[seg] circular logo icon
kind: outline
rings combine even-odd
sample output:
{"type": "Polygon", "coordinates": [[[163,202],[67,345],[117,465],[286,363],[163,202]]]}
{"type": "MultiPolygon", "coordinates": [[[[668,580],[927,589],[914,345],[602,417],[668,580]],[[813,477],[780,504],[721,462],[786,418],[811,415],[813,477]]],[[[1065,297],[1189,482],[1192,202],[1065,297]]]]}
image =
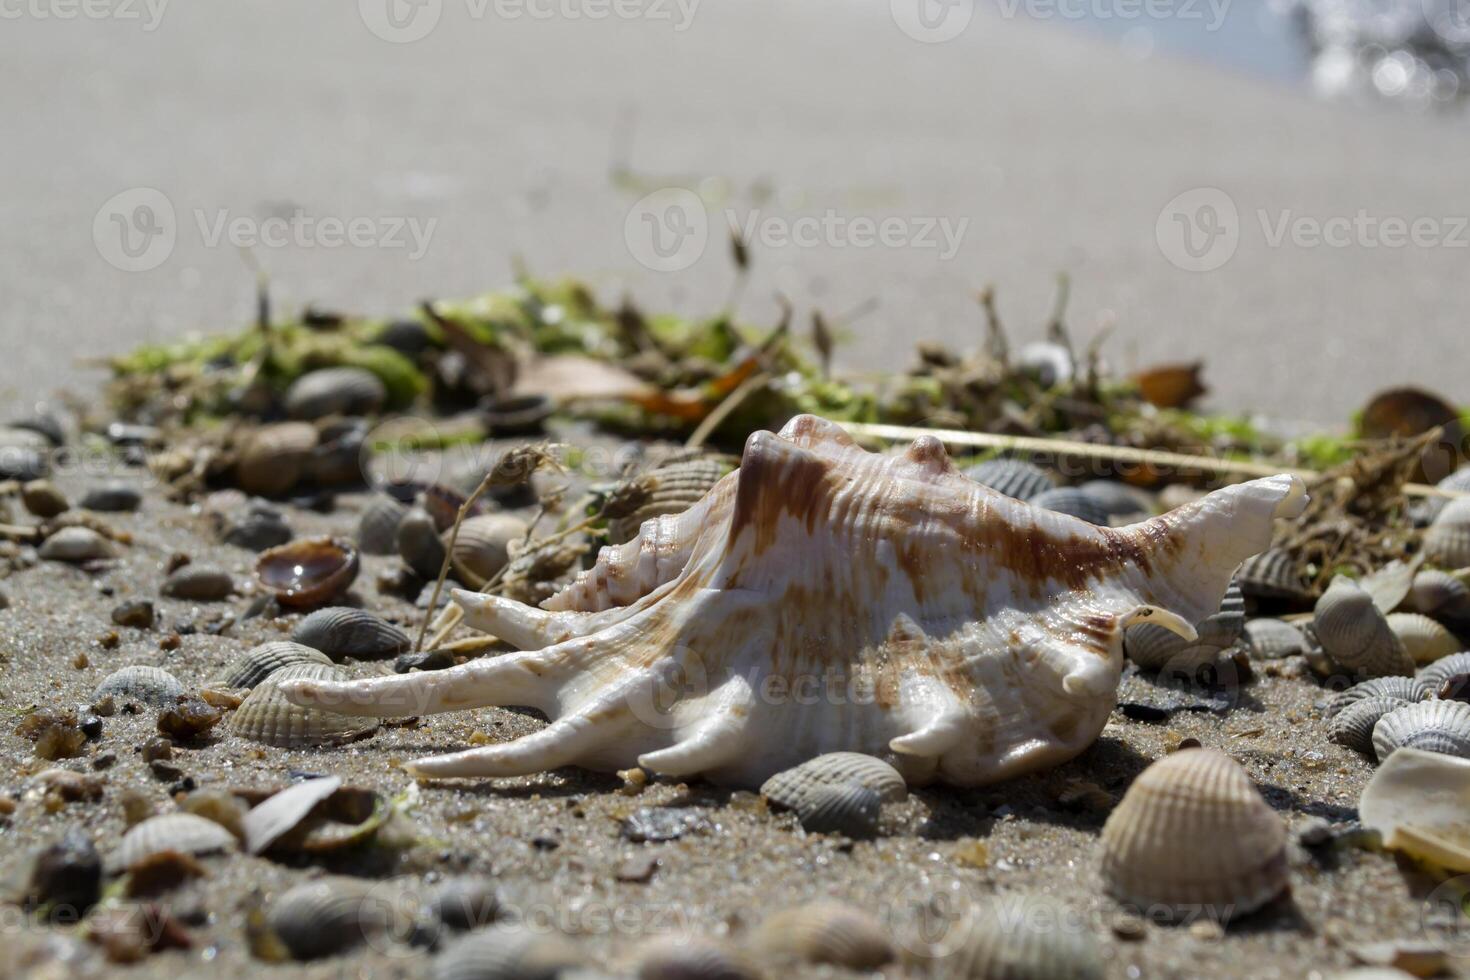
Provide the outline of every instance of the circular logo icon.
{"type": "Polygon", "coordinates": [[[422,39],[435,29],[442,13],[443,0],[358,0],[360,17],[371,33],[383,40],[392,43],[411,43],[422,39]]]}
{"type": "Polygon", "coordinates": [[[691,267],[702,255],[709,239],[708,215],[698,194],[683,188],[665,188],[650,193],[635,203],[626,216],[624,228],[624,237],[630,252],[639,263],[652,270],[660,272],[680,271],[691,267]]]}
{"type": "Polygon", "coordinates": [[[95,214],[92,231],[94,243],[101,257],[116,268],[129,272],[149,271],[161,265],[172,254],[177,238],[177,222],[173,205],[163,193],[153,188],[137,187],[120,192],[104,203],[95,214]]]}
{"type": "Polygon", "coordinates": [[[965,31],[973,18],[975,6],[974,0],[890,0],[890,10],[893,20],[904,33],[915,40],[925,43],[940,43],[951,40],[965,31]]]}
{"type": "Polygon", "coordinates": [[[1238,212],[1232,199],[1219,188],[1196,188],[1175,196],[1160,212],[1155,225],[1156,242],[1162,254],[1170,263],[1183,270],[1193,272],[1209,272],[1220,268],[1235,254],[1239,241],[1240,226],[1238,212]]]}
{"type": "Polygon", "coordinates": [[[626,696],[629,709],[638,720],[653,729],[668,730],[677,727],[676,709],[681,702],[704,697],[711,691],[708,674],[702,659],[695,651],[683,646],[677,646],[671,655],[660,660],[649,668],[635,684],[627,690],[626,696]]]}
{"type": "Polygon", "coordinates": [[[1420,910],[1420,930],[1430,942],[1453,957],[1470,956],[1470,876],[1462,875],[1443,881],[1425,898],[1420,910]]]}
{"type": "Polygon", "coordinates": [[[368,485],[416,484],[431,485],[439,482],[445,467],[445,452],[439,448],[448,444],[447,436],[430,420],[412,416],[402,416],[381,422],[364,435],[359,454],[359,467],[368,485]]]}
{"type": "Polygon", "coordinates": [[[1470,0],[1422,0],[1422,7],[1426,22],[1439,37],[1452,44],[1464,44],[1470,41],[1470,0]]]}
{"type": "Polygon", "coordinates": [[[939,872],[897,883],[885,908],[885,918],[890,934],[901,947],[916,958],[936,962],[954,954],[966,944],[975,925],[978,908],[975,889],[953,874],[939,872]]]}

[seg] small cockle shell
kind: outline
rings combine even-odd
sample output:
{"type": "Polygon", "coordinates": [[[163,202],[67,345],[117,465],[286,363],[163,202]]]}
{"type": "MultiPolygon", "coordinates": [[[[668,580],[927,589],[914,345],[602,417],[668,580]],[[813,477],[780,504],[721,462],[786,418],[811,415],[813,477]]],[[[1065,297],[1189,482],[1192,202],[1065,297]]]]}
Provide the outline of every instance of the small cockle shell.
{"type": "Polygon", "coordinates": [[[1470,696],[1470,652],[1460,652],[1438,660],[1418,672],[1417,679],[1435,696],[1448,699],[1465,700],[1470,696]]]}
{"type": "Polygon", "coordinates": [[[1269,660],[1304,654],[1310,645],[1301,630],[1284,620],[1269,618],[1259,618],[1246,622],[1244,629],[1252,656],[1258,659],[1269,660]]]}
{"type": "Polygon", "coordinates": [[[434,580],[440,573],[447,553],[438,528],[431,515],[422,508],[415,507],[402,517],[397,530],[397,550],[404,563],[416,574],[425,579],[434,580]]]}
{"type": "Polygon", "coordinates": [[[1423,541],[1425,554],[1428,560],[1446,569],[1458,569],[1470,566],[1470,498],[1457,498],[1447,503],[1425,532],[1423,541]]]}
{"type": "Polygon", "coordinates": [[[1405,609],[1428,615],[1459,633],[1470,633],[1470,588],[1465,582],[1451,574],[1438,570],[1419,571],[1405,600],[1405,609]]]}
{"type": "Polygon", "coordinates": [[[239,452],[235,469],[236,484],[247,493],[265,496],[275,496],[286,493],[299,481],[319,441],[315,427],[303,422],[284,422],[260,427],[246,437],[239,452]]]}
{"type": "Polygon", "coordinates": [[[1415,748],[1470,759],[1470,704],[1452,700],[1428,700],[1401,706],[1380,718],[1373,731],[1373,747],[1378,760],[1382,762],[1398,749],[1415,748]]]}
{"type": "Polygon", "coordinates": [[[1226,754],[1213,749],[1186,749],[1154,762],[1135,780],[1108,819],[1101,834],[1102,876],[1108,891],[1124,903],[1146,908],[1150,915],[1168,911],[1177,917],[1205,915],[1221,921],[1251,912],[1273,899],[1288,886],[1284,823],[1261,796],[1243,769],[1226,754]]]}
{"type": "Polygon", "coordinates": [[[45,560],[79,563],[113,557],[115,552],[110,542],[98,532],[84,526],[69,526],[61,528],[46,538],[38,550],[39,557],[45,560]]]}
{"type": "Polygon", "coordinates": [[[1358,808],[1363,827],[1380,833],[1387,848],[1400,850],[1452,872],[1470,872],[1470,766],[1470,761],[1434,752],[1405,747],[1393,753],[1377,771],[1362,792],[1358,808]]]}
{"type": "Polygon", "coordinates": [[[1373,754],[1373,732],[1378,721],[1386,714],[1411,703],[1397,698],[1378,695],[1356,701],[1331,717],[1328,728],[1330,741],[1366,754],[1373,754]]]}
{"type": "Polygon", "coordinates": [[[191,563],[176,570],[167,577],[160,590],[164,596],[195,601],[216,601],[229,597],[234,591],[234,580],[228,572],[218,567],[199,565],[191,563]]]}
{"type": "Polygon", "coordinates": [[[171,851],[196,856],[237,850],[237,840],[226,828],[211,820],[186,812],[175,812],[153,817],[138,823],[125,833],[106,864],[111,873],[120,873],[162,852],[171,851]]]}
{"type": "Polygon", "coordinates": [[[1460,650],[1462,646],[1452,633],[1434,619],[1419,613],[1391,613],[1386,617],[1389,625],[1417,666],[1424,666],[1460,650]]]}
{"type": "Polygon", "coordinates": [[[1336,576],[1315,606],[1313,622],[1317,637],[1324,651],[1341,667],[1365,676],[1413,675],[1414,664],[1383,614],[1374,603],[1371,594],[1349,578],[1336,576]]]}
{"type": "Polygon", "coordinates": [[[753,938],[756,948],[772,953],[794,957],[804,962],[828,964],[855,970],[873,970],[893,960],[896,953],[883,926],[865,912],[841,902],[816,901],[773,914],[763,921],[753,938]]]}
{"type": "Polygon", "coordinates": [[[719,458],[695,458],[666,464],[622,482],[610,492],[609,499],[615,499],[621,494],[627,494],[636,486],[639,504],[631,512],[608,520],[608,542],[615,545],[624,543],[635,536],[644,522],[662,516],[682,513],[700,501],[732,468],[719,458]]]}
{"type": "Polygon", "coordinates": [[[1085,493],[1112,518],[1124,517],[1152,513],[1153,503],[1149,494],[1120,481],[1103,479],[1094,479],[1081,484],[1080,489],[1085,493]]]}
{"type": "Polygon", "coordinates": [[[1085,491],[1079,488],[1067,487],[1058,487],[1038,493],[1027,502],[1033,506],[1071,515],[1095,524],[1104,525],[1109,524],[1109,513],[1085,491]]]}
{"type": "Polygon", "coordinates": [[[819,788],[852,784],[874,790],[882,801],[899,802],[907,798],[907,786],[901,774],[884,760],[869,755],[852,752],[834,752],[817,756],[797,766],[773,775],[760,786],[760,793],[776,804],[798,811],[807,803],[812,791],[819,788]]]}
{"type": "Polygon", "coordinates": [[[1312,593],[1297,571],[1296,561],[1286,552],[1280,549],[1270,549],[1248,559],[1240,566],[1237,579],[1245,596],[1256,599],[1272,599],[1304,604],[1311,601],[1312,593]]]}
{"type": "MultiPolygon", "coordinates": [[[[524,540],[528,529],[526,524],[518,518],[503,514],[489,514],[464,520],[453,540],[452,563],[457,576],[470,588],[480,588],[485,582],[499,573],[509,563],[511,546],[524,540]]],[[[445,543],[448,547],[451,532],[445,532],[445,543]]]]}
{"type": "Polygon", "coordinates": [[[397,553],[397,537],[399,524],[410,508],[387,494],[377,494],[366,504],[359,521],[357,536],[359,546],[365,554],[378,555],[388,555],[397,553]]]}
{"type": "Polygon", "coordinates": [[[281,748],[291,749],[341,743],[369,734],[378,728],[376,721],[342,714],[320,708],[296,705],[285,699],[279,684],[293,680],[337,680],[346,676],[339,667],[317,664],[302,664],[277,670],[257,685],[236,710],[231,721],[232,732],[248,740],[281,748]]]}
{"type": "Polygon", "coordinates": [[[586,964],[586,957],[570,939],[561,935],[512,926],[494,926],[472,932],[452,943],[433,960],[429,975],[432,980],[552,980],[586,964]]]}
{"type": "Polygon", "coordinates": [[[288,890],[272,903],[267,916],[269,927],[297,960],[311,960],[333,955],[355,947],[375,937],[391,935],[403,926],[401,910],[395,907],[391,894],[385,890],[375,890],[356,880],[333,879],[308,882],[288,890]]]}
{"type": "Polygon", "coordinates": [[[494,922],[500,912],[501,902],[495,880],[485,875],[467,875],[452,878],[435,887],[425,900],[425,909],[439,923],[456,931],[467,931],[482,928],[494,922]]]}
{"type": "Polygon", "coordinates": [[[766,975],[742,954],[724,943],[701,937],[672,936],[655,940],[647,945],[639,955],[635,975],[638,980],[761,980],[766,975]]]}
{"type": "Polygon", "coordinates": [[[1396,676],[1371,679],[1354,685],[1336,694],[1327,704],[1326,712],[1329,717],[1336,715],[1358,701],[1379,696],[1389,697],[1407,703],[1417,702],[1433,696],[1433,689],[1422,679],[1396,676]]]}
{"type": "Polygon", "coordinates": [[[1007,457],[1000,457],[977,464],[966,471],[964,475],[973,481],[1012,498],[1027,501],[1046,491],[1056,488],[1056,481],[1043,469],[1028,461],[1007,457]]]}
{"type": "Polygon", "coordinates": [[[853,782],[812,788],[797,808],[797,814],[803,829],[810,833],[836,834],[859,840],[873,838],[878,832],[882,799],[876,791],[853,782]]]}
{"type": "Polygon", "coordinates": [[[386,390],[382,381],[373,373],[361,368],[343,366],[321,369],[309,372],[296,379],[289,387],[284,398],[285,409],[292,418],[310,421],[333,415],[369,415],[381,408],[386,398],[386,390]]]}
{"type": "Polygon", "coordinates": [[[1218,611],[1234,568],[1269,539],[1276,521],[1301,514],[1306,492],[1299,478],[1283,475],[1230,486],[1174,512],[1123,528],[1103,527],[1024,504],[963,478],[934,437],[922,437],[900,454],[867,453],[838,425],[804,414],[777,433],[757,432],[748,439],[740,466],[690,510],[646,522],[632,542],[602,549],[595,564],[537,609],[497,595],[457,590],[467,623],[522,649],[440,670],[344,682],[294,680],[281,688],[292,700],[365,715],[415,715],[500,704],[532,706],[550,716],[549,727],[521,739],[414,761],[411,772],[428,777],[517,775],[572,764],[611,770],[632,768],[747,787],[827,751],[855,751],[889,758],[906,778],[975,786],[1063,763],[1093,744],[1113,711],[1122,669],[1121,631],[1136,623],[1162,623],[1193,639],[1193,624],[1218,611]]]}
{"type": "Polygon", "coordinates": [[[1041,895],[997,896],[991,904],[979,910],[970,922],[969,933],[953,961],[945,959],[945,976],[999,980],[1101,980],[1106,971],[1102,947],[1086,923],[1086,917],[1073,912],[1051,898],[1041,895]]]}
{"type": "Polygon", "coordinates": [[[350,657],[360,660],[376,660],[392,658],[409,649],[413,642],[406,633],[369,611],[353,607],[327,607],[309,614],[292,631],[292,641],[317,650],[338,661],[350,657]]]}
{"type": "Polygon", "coordinates": [[[232,662],[213,682],[217,686],[227,688],[253,688],[275,672],[287,667],[303,664],[320,664],[329,665],[333,662],[319,650],[291,641],[271,641],[255,647],[232,662]]]}
{"type": "Polygon", "coordinates": [[[296,608],[306,608],[322,605],[345,593],[355,580],[359,571],[359,556],[355,545],[344,538],[316,537],[298,540],[261,552],[256,564],[256,578],[265,589],[273,594],[281,605],[296,608]]]}
{"type": "Polygon", "coordinates": [[[113,672],[103,679],[94,691],[92,697],[93,703],[109,696],[119,701],[133,700],[157,707],[172,705],[185,691],[183,685],[170,673],[162,668],[146,665],[130,665],[113,672]]]}
{"type": "Polygon", "coordinates": [[[1223,597],[1219,610],[1196,625],[1197,639],[1190,642],[1161,626],[1146,623],[1128,628],[1125,633],[1124,650],[1130,660],[1147,670],[1186,669],[1214,660],[1241,637],[1244,629],[1244,599],[1238,584],[1233,581],[1223,597]]]}

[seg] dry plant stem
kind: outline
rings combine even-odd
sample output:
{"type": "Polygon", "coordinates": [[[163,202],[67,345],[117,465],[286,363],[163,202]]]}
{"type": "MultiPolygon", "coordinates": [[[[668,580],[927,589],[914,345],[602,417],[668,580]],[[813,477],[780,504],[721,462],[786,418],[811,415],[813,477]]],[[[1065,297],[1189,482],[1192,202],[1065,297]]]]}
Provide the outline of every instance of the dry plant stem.
{"type": "Polygon", "coordinates": [[[40,536],[40,528],[16,525],[0,524],[0,536],[13,540],[30,542],[38,540],[40,536]]]}
{"type": "MultiPolygon", "coordinates": [[[[1074,455],[1111,461],[1166,467],[1191,468],[1224,476],[1234,475],[1260,477],[1285,472],[1310,480],[1322,477],[1317,471],[1246,461],[1227,460],[1172,452],[1093,444],[1050,438],[999,435],[948,429],[934,429],[888,424],[839,422],[847,431],[856,436],[866,436],[886,440],[910,440],[925,435],[934,437],[947,444],[1048,454],[1074,455]]],[[[1407,483],[1401,488],[1406,495],[1425,497],[1457,497],[1469,495],[1422,484],[1407,483]]]]}
{"type": "Polygon", "coordinates": [[[751,376],[729,393],[721,403],[704,418],[686,442],[686,448],[695,449],[700,448],[721,422],[753,392],[767,383],[771,377],[770,373],[762,371],[751,376]]]}
{"type": "Polygon", "coordinates": [[[420,653],[423,649],[423,642],[428,631],[430,619],[438,605],[439,598],[451,564],[453,551],[460,528],[471,507],[488,488],[492,480],[494,473],[493,467],[480,482],[474,491],[459,508],[450,534],[450,538],[445,550],[445,554],[430,602],[416,640],[414,650],[420,653]]]}

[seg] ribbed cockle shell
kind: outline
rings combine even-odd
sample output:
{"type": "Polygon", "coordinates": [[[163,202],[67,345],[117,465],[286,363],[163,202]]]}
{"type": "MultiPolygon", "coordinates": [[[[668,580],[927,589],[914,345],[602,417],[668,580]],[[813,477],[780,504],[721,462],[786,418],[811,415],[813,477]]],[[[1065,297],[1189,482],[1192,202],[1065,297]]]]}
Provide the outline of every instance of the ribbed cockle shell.
{"type": "Polygon", "coordinates": [[[1229,487],[1171,513],[1123,528],[1107,528],[1035,508],[982,487],[955,471],[940,442],[927,436],[895,456],[867,453],[835,424],[800,415],[781,432],[751,435],[740,466],[688,511],[646,522],[632,542],[603,550],[594,566],[538,609],[490,595],[456,592],[468,622],[524,650],[439,671],[344,683],[303,678],[282,687],[292,700],[363,715],[413,715],[494,705],[532,705],[553,718],[549,728],[517,742],[417,761],[418,775],[495,777],[530,773],[573,763],[604,770],[640,765],[657,772],[749,786],[824,752],[855,751],[885,758],[911,782],[935,778],[961,786],[987,783],[1068,760],[1094,742],[1114,705],[1122,666],[1121,631],[1135,623],[1160,622],[1193,639],[1195,624],[1217,610],[1234,568],[1269,541],[1275,518],[1298,515],[1306,499],[1300,480],[1283,475],[1229,487]]]}

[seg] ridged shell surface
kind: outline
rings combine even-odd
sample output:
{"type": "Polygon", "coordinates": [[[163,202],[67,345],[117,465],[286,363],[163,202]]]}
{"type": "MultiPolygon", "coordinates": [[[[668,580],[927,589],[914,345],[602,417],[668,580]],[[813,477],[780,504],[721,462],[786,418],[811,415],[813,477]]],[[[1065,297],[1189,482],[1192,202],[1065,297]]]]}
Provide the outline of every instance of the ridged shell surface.
{"type": "Polygon", "coordinates": [[[552,980],[586,963],[586,958],[570,939],[556,934],[532,931],[510,926],[496,926],[473,932],[452,943],[433,960],[429,975],[434,980],[552,980]]]}
{"type": "Polygon", "coordinates": [[[902,776],[893,766],[874,756],[850,752],[834,752],[815,757],[795,767],[773,775],[760,788],[760,793],[779,805],[798,810],[805,805],[813,790],[842,784],[855,784],[875,791],[882,801],[898,802],[907,798],[907,786],[902,776]]]}
{"type": "Polygon", "coordinates": [[[1006,457],[1000,457],[983,462],[967,470],[965,475],[973,481],[1012,498],[1027,501],[1046,491],[1056,488],[1056,482],[1047,471],[1027,461],[1006,457]]]}
{"type": "Polygon", "coordinates": [[[638,980],[760,980],[764,975],[756,965],[730,946],[710,939],[672,937],[652,942],[639,956],[635,974],[638,980]]]}
{"type": "Polygon", "coordinates": [[[840,902],[818,901],[774,914],[760,925],[754,940],[757,947],[771,953],[787,955],[805,962],[829,964],[855,970],[873,970],[895,959],[895,951],[883,926],[866,912],[840,902]]]}
{"type": "Polygon", "coordinates": [[[1369,755],[1374,754],[1373,733],[1377,722],[1386,714],[1413,702],[1379,695],[1358,700],[1331,717],[1328,728],[1330,741],[1369,755]]]}
{"type": "Polygon", "coordinates": [[[272,674],[284,668],[304,664],[330,665],[333,661],[320,651],[296,642],[288,641],[269,641],[253,648],[228,665],[214,681],[216,685],[228,688],[253,688],[272,674]]]}
{"type": "Polygon", "coordinates": [[[1101,479],[1086,481],[1079,487],[1111,518],[1150,513],[1154,507],[1149,494],[1118,481],[1101,479]]]}
{"type": "Polygon", "coordinates": [[[1372,679],[1354,685],[1342,691],[1329,700],[1326,711],[1329,716],[1334,716],[1356,702],[1364,699],[1383,696],[1409,703],[1420,701],[1433,696],[1433,688],[1421,678],[1393,676],[1372,679]]]}
{"type": "Polygon", "coordinates": [[[1448,569],[1458,569],[1470,566],[1470,498],[1457,498],[1447,503],[1424,533],[1424,552],[1429,561],[1448,569]]]}
{"type": "Polygon", "coordinates": [[[1295,562],[1287,553],[1278,549],[1270,549],[1245,561],[1240,567],[1238,578],[1243,593],[1249,598],[1281,600],[1302,604],[1309,603],[1313,597],[1311,591],[1298,575],[1295,562]]]}
{"type": "Polygon", "coordinates": [[[185,690],[181,682],[170,673],[162,668],[146,665],[130,665],[113,672],[103,679],[94,691],[93,701],[109,696],[122,700],[134,700],[157,707],[171,705],[185,690]]]}
{"type": "Polygon", "coordinates": [[[877,835],[879,824],[882,799],[873,789],[853,783],[845,783],[815,788],[809,792],[796,811],[803,829],[810,833],[836,834],[856,839],[868,839],[877,835]]]}
{"type": "Polygon", "coordinates": [[[374,892],[369,886],[354,880],[331,879],[309,882],[289,889],[271,904],[267,919],[272,930],[297,960],[313,960],[344,952],[373,938],[391,933],[397,924],[398,912],[393,906],[391,894],[385,891],[374,892]]]}
{"type": "Polygon", "coordinates": [[[631,514],[608,521],[608,539],[611,544],[622,544],[636,536],[645,521],[663,516],[682,513],[699,502],[730,471],[730,467],[717,459],[694,459],[664,465],[634,479],[647,490],[643,501],[631,514]]]}
{"type": "Polygon", "coordinates": [[[1396,635],[1415,664],[1421,667],[1461,650],[1461,644],[1450,631],[1431,617],[1418,613],[1391,613],[1386,618],[1390,628],[1396,635]]]}
{"type": "Polygon", "coordinates": [[[367,734],[378,728],[377,721],[342,714],[317,707],[305,707],[289,702],[280,690],[279,684],[292,680],[337,680],[346,676],[338,667],[318,664],[302,664],[277,670],[256,686],[237,709],[231,721],[231,731],[249,740],[280,748],[292,749],[341,743],[367,734]]]}
{"type": "Polygon", "coordinates": [[[413,643],[407,634],[375,614],[360,608],[339,606],[320,609],[304,617],[291,633],[294,642],[319,651],[336,661],[349,657],[360,660],[378,660],[390,658],[408,650],[413,643]]]}
{"type": "Polygon", "coordinates": [[[1460,652],[1438,660],[1418,672],[1417,678],[1435,696],[1465,700],[1470,690],[1470,652],[1460,652]],[[1449,691],[1444,690],[1445,685],[1453,681],[1453,685],[1449,691]]]}
{"type": "Polygon", "coordinates": [[[1105,525],[1109,523],[1109,513],[1084,490],[1070,487],[1059,487],[1044,491],[1031,498],[1028,502],[1033,506],[1071,515],[1094,524],[1105,525]]]}
{"type": "Polygon", "coordinates": [[[1373,748],[1380,763],[1399,748],[1412,748],[1470,759],[1470,704],[1452,700],[1429,700],[1400,707],[1380,718],[1373,732],[1373,748]]]}
{"type": "Polygon", "coordinates": [[[1144,669],[1161,670],[1165,668],[1188,669],[1214,660],[1239,640],[1243,633],[1245,621],[1243,596],[1237,583],[1233,581],[1223,598],[1219,610],[1197,624],[1197,640],[1189,641],[1163,627],[1146,623],[1131,627],[1125,632],[1124,647],[1127,657],[1144,669]]]}
{"type": "Polygon", "coordinates": [[[114,871],[123,871],[156,854],[172,851],[196,856],[236,850],[238,845],[236,838],[220,824],[192,813],[174,812],[153,817],[136,824],[124,834],[108,861],[109,868],[114,871]]]}
{"type": "Polygon", "coordinates": [[[364,508],[358,524],[357,540],[363,553],[375,555],[390,555],[397,553],[397,534],[399,524],[410,508],[386,494],[377,494],[371,498],[364,508]]]}
{"type": "Polygon", "coordinates": [[[1413,674],[1414,665],[1403,645],[1391,628],[1385,616],[1374,603],[1371,595],[1348,578],[1337,576],[1316,604],[1313,621],[1317,637],[1324,651],[1342,668],[1370,677],[1413,674]]]}
{"type": "Polygon", "coordinates": [[[1258,659],[1269,660],[1304,654],[1309,647],[1306,637],[1297,627],[1280,619],[1258,618],[1247,622],[1244,628],[1252,656],[1258,659]]]}
{"type": "Polygon", "coordinates": [[[1085,917],[1074,914],[1054,900],[1041,895],[999,896],[975,915],[969,936],[947,976],[992,980],[1101,980],[1106,971],[1103,951],[1095,935],[1085,926],[1085,917]]]}
{"type": "Polygon", "coordinates": [[[1221,920],[1248,913],[1270,901],[1287,887],[1286,830],[1281,818],[1270,808],[1242,768],[1225,754],[1212,749],[1188,749],[1156,761],[1136,779],[1108,819],[1101,834],[1102,876],[1108,891],[1123,902],[1149,910],[1150,914],[1171,911],[1177,916],[1204,915],[1221,920]]]}

